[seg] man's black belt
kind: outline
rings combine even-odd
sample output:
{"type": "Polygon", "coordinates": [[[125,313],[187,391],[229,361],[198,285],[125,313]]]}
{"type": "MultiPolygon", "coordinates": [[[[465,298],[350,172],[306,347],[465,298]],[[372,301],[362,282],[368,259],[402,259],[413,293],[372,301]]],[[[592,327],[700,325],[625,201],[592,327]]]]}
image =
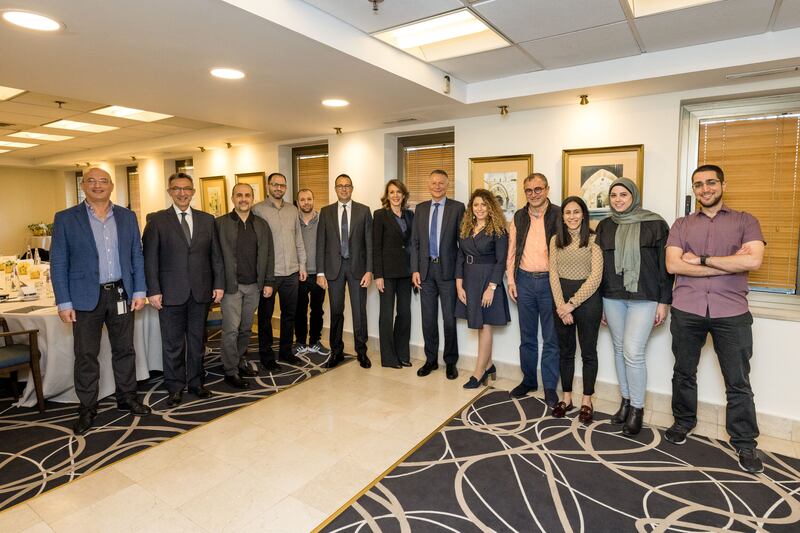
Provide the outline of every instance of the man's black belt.
{"type": "Polygon", "coordinates": [[[106,290],[112,290],[117,288],[118,287],[122,286],[122,284],[121,280],[117,280],[117,281],[110,282],[108,283],[100,284],[101,289],[106,290]]]}
{"type": "Polygon", "coordinates": [[[549,272],[546,271],[542,272],[531,272],[519,269],[517,275],[526,275],[533,278],[540,278],[549,277],[549,272]]]}
{"type": "Polygon", "coordinates": [[[439,257],[429,257],[430,264],[431,263],[438,264],[441,262],[441,258],[439,257]]]}

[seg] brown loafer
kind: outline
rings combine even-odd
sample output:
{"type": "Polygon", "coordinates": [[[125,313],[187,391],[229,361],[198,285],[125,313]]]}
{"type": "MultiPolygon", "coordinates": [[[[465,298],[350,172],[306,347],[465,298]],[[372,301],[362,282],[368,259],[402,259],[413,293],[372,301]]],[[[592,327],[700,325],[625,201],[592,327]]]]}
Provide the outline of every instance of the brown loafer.
{"type": "Polygon", "coordinates": [[[558,418],[562,418],[570,411],[575,408],[571,402],[568,406],[565,402],[561,401],[560,400],[552,410],[552,416],[558,418]]]}
{"type": "Polygon", "coordinates": [[[578,418],[581,423],[588,424],[593,421],[593,407],[584,405],[580,409],[578,418]]]}

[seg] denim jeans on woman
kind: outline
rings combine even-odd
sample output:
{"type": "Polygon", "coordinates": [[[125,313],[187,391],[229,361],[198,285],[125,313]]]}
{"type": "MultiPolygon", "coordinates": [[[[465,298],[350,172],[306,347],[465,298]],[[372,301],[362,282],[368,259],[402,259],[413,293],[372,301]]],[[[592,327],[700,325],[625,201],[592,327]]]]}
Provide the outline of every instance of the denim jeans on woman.
{"type": "Polygon", "coordinates": [[[645,360],[646,354],[646,345],[652,330],[658,303],[654,301],[644,300],[631,300],[603,298],[603,307],[606,321],[610,331],[614,348],[615,362],[621,397],[630,399],[631,405],[636,408],[643,408],[644,404],[647,381],[647,373],[645,360]]]}

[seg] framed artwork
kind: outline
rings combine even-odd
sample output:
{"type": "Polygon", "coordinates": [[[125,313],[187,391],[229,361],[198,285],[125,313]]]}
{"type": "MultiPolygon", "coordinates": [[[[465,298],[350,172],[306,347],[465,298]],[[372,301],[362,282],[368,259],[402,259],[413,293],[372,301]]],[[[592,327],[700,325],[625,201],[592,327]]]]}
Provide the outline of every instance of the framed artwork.
{"type": "Polygon", "coordinates": [[[572,196],[580,196],[586,203],[592,219],[602,219],[609,215],[610,211],[608,194],[611,183],[619,177],[627,177],[636,183],[641,193],[643,186],[643,167],[644,145],[639,145],[563,150],[562,161],[562,199],[572,196]]]}
{"type": "Polygon", "coordinates": [[[227,199],[227,192],[225,176],[216,176],[212,177],[200,178],[201,186],[201,190],[202,210],[216,217],[223,215],[228,212],[227,199]]]}
{"type": "Polygon", "coordinates": [[[265,172],[252,172],[248,173],[242,173],[236,174],[236,183],[246,183],[252,186],[254,193],[254,204],[263,201],[266,197],[266,176],[265,172]]]}
{"type": "Polygon", "coordinates": [[[515,211],[524,201],[523,182],[525,178],[533,172],[533,154],[521,155],[486,157],[470,158],[470,179],[471,191],[477,188],[484,188],[490,191],[495,196],[504,212],[507,221],[511,220],[515,211]]]}

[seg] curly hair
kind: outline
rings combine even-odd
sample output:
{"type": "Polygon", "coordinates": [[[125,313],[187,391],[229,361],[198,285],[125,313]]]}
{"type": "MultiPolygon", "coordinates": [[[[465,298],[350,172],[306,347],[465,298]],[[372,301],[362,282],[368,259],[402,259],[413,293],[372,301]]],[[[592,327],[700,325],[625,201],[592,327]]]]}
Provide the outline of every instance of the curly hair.
{"type": "Polygon", "coordinates": [[[468,203],[466,211],[463,217],[460,232],[460,237],[465,238],[471,235],[476,223],[476,218],[472,210],[475,199],[479,197],[483,200],[488,209],[485,230],[488,235],[500,236],[506,233],[506,223],[504,214],[497,199],[486,189],[479,188],[474,190],[468,203]]]}

